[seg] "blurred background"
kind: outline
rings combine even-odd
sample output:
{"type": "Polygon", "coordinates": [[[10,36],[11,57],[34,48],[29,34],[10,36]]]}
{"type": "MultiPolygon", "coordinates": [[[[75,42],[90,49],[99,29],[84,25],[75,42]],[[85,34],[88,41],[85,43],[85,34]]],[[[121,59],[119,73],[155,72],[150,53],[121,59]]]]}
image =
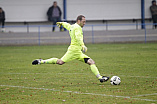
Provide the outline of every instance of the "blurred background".
{"type": "MultiPolygon", "coordinates": [[[[85,16],[87,21],[85,27],[83,28],[85,40],[86,43],[91,43],[126,42],[153,42],[157,41],[157,30],[153,28],[152,15],[151,17],[150,7],[152,4],[152,0],[89,0],[56,0],[57,4],[60,8],[62,12],[61,20],[67,22],[71,24],[75,23],[77,16],[81,14],[85,16]]],[[[60,32],[57,26],[55,32],[52,32],[52,22],[48,21],[47,12],[49,8],[53,5],[54,0],[0,0],[0,6],[5,12],[5,28],[1,29],[0,36],[0,45],[27,45],[58,44],[66,44],[70,42],[70,39],[67,31],[60,32]]]]}

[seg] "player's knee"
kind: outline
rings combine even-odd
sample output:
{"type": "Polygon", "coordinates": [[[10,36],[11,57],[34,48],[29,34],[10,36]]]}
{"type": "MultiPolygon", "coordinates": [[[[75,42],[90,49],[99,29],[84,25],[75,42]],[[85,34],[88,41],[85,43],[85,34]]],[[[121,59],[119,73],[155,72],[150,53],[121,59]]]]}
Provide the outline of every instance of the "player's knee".
{"type": "Polygon", "coordinates": [[[87,64],[91,65],[96,63],[93,61],[95,60],[90,59],[88,59],[87,64]]]}
{"type": "Polygon", "coordinates": [[[58,59],[57,62],[57,64],[61,65],[65,63],[66,62],[64,62],[60,59],[58,59]]]}

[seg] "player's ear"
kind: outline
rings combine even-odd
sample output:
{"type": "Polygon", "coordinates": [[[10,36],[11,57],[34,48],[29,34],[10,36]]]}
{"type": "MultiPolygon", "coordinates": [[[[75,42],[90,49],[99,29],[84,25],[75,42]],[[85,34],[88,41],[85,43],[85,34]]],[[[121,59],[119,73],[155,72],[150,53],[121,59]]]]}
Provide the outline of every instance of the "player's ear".
{"type": "Polygon", "coordinates": [[[77,23],[80,24],[80,20],[78,20],[77,23]]]}

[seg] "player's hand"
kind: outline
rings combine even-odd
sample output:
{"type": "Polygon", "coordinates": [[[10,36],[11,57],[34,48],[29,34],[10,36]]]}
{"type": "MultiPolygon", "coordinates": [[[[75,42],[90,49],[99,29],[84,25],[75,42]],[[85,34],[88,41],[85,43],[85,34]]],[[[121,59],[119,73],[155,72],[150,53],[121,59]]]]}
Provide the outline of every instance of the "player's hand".
{"type": "Polygon", "coordinates": [[[56,22],[57,26],[61,27],[62,26],[62,22],[57,22],[57,24],[56,22]]]}
{"type": "Polygon", "coordinates": [[[87,52],[87,47],[84,45],[82,45],[82,52],[85,53],[87,52]]]}

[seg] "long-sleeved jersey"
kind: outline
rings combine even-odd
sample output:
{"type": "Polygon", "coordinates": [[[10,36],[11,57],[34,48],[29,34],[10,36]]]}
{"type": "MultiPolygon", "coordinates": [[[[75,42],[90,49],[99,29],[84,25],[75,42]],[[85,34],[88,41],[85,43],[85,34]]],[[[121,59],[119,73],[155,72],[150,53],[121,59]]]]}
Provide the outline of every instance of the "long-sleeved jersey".
{"type": "Polygon", "coordinates": [[[84,58],[91,58],[87,56],[88,55],[83,54],[81,50],[82,50],[82,46],[84,45],[83,39],[83,35],[82,28],[76,23],[72,25],[68,24],[70,23],[62,22],[62,26],[68,30],[71,38],[71,43],[66,53],[61,59],[62,61],[67,62],[68,62],[75,59],[79,60],[83,62],[84,62],[84,58]]]}
{"type": "Polygon", "coordinates": [[[69,32],[71,39],[71,45],[80,46],[84,45],[83,38],[83,32],[81,27],[76,23],[72,25],[68,24],[70,23],[63,22],[63,24],[62,24],[64,28],[66,28],[69,32]]]}

